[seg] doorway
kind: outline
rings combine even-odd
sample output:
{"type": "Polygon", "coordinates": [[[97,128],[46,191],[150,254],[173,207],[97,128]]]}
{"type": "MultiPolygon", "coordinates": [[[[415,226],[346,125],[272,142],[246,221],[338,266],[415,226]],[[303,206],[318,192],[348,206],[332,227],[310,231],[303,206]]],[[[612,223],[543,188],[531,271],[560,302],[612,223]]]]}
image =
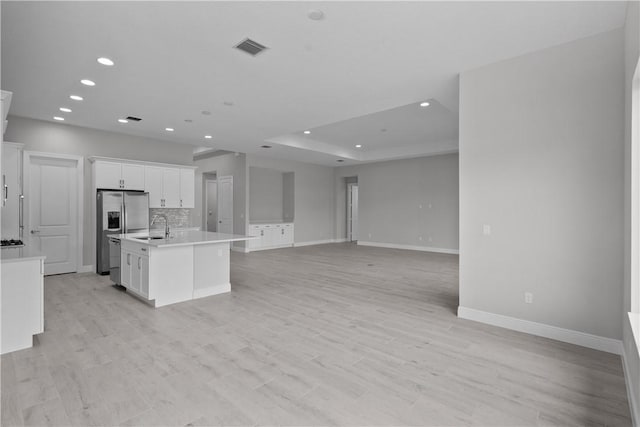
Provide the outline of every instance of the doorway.
{"type": "Polygon", "coordinates": [[[355,182],[348,182],[347,185],[347,240],[353,242],[358,242],[358,188],[357,177],[355,182]]]}
{"type": "Polygon", "coordinates": [[[217,225],[218,217],[217,212],[218,208],[217,193],[217,179],[206,179],[205,184],[205,214],[206,228],[208,232],[217,232],[217,225]]]}
{"type": "Polygon", "coordinates": [[[82,206],[83,200],[83,157],[79,156],[30,152],[24,152],[24,208],[25,244],[46,256],[44,264],[44,275],[77,272],[82,258],[82,233],[80,227],[83,222],[82,206]]]}

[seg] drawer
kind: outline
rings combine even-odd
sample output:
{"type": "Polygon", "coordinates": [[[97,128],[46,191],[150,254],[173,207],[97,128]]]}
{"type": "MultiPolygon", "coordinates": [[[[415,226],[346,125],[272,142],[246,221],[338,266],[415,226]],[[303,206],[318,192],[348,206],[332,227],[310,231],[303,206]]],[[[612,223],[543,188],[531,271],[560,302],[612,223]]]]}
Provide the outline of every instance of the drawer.
{"type": "Polygon", "coordinates": [[[150,246],[146,244],[142,243],[132,242],[125,240],[123,240],[121,246],[122,249],[135,254],[144,256],[148,256],[150,251],[149,250],[150,246]]]}

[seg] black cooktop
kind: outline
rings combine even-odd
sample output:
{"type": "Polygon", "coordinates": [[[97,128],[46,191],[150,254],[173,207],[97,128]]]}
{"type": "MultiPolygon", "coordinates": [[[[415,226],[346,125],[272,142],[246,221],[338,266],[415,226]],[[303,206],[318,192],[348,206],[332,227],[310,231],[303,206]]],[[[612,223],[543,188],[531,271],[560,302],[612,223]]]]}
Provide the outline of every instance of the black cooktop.
{"type": "Polygon", "coordinates": [[[0,240],[0,244],[2,247],[11,246],[24,246],[24,243],[20,240],[12,239],[8,240],[2,239],[4,240],[0,240]]]}

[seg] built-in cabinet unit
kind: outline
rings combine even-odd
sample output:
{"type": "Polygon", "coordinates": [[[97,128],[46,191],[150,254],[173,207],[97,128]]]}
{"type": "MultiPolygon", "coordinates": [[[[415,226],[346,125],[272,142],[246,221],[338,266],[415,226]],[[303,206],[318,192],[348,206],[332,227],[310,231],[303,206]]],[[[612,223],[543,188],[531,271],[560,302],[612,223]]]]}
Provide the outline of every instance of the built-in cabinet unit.
{"type": "Polygon", "coordinates": [[[145,190],[145,166],[139,164],[123,163],[104,161],[96,161],[94,165],[96,174],[96,188],[103,189],[145,190]]]}
{"type": "Polygon", "coordinates": [[[149,299],[149,260],[148,247],[141,245],[130,244],[132,245],[125,245],[121,250],[121,285],[140,296],[144,297],[145,299],[149,299]]]}
{"type": "Polygon", "coordinates": [[[22,202],[22,164],[23,144],[4,142],[2,144],[2,182],[1,225],[2,229],[1,234],[3,239],[21,239],[21,230],[22,222],[21,218],[22,202]]]}
{"type": "Polygon", "coordinates": [[[251,224],[249,227],[249,236],[257,236],[261,239],[251,240],[248,241],[248,250],[260,250],[287,247],[293,246],[294,242],[294,223],[275,223],[271,224],[251,224]]]}
{"type": "Polygon", "coordinates": [[[116,189],[145,191],[149,193],[149,208],[195,208],[195,167],[162,164],[147,162],[140,162],[125,160],[93,157],[89,159],[93,161],[94,185],[95,189],[116,189]]]}

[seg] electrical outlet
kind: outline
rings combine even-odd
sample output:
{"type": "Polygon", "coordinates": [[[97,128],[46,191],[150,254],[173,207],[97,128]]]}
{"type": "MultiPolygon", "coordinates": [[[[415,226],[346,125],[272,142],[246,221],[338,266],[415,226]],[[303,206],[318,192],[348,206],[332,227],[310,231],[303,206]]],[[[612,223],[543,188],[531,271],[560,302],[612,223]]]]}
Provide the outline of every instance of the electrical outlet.
{"type": "Polygon", "coordinates": [[[423,205],[421,204],[419,204],[419,209],[422,209],[423,207],[423,205]]]}
{"type": "Polygon", "coordinates": [[[218,257],[222,257],[223,256],[223,252],[222,249],[218,249],[218,257]]]}
{"type": "Polygon", "coordinates": [[[432,208],[432,204],[430,202],[428,205],[429,210],[430,209],[432,208]]]}
{"type": "Polygon", "coordinates": [[[483,234],[486,235],[491,235],[491,226],[487,224],[484,224],[483,227],[483,234]]]}
{"type": "Polygon", "coordinates": [[[428,238],[429,243],[430,242],[432,242],[432,238],[430,235],[428,238]]]}
{"type": "Polygon", "coordinates": [[[533,302],[533,294],[530,292],[525,292],[524,297],[525,295],[525,303],[530,304],[534,303],[533,302]]]}
{"type": "Polygon", "coordinates": [[[423,239],[423,237],[421,236],[419,236],[419,241],[422,241],[423,239]]]}
{"type": "Polygon", "coordinates": [[[372,235],[370,232],[368,235],[368,238],[371,238],[372,236],[372,235]]]}

